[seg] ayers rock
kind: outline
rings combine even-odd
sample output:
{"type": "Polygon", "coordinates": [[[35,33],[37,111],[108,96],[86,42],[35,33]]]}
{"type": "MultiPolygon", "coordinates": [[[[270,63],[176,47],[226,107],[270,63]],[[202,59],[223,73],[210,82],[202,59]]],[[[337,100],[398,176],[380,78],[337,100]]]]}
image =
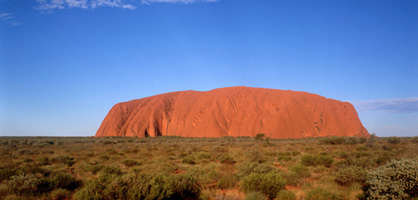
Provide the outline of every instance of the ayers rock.
{"type": "Polygon", "coordinates": [[[299,138],[333,136],[351,136],[368,137],[369,133],[363,126],[354,107],[350,103],[326,98],[315,94],[285,90],[242,87],[228,87],[205,92],[193,91],[187,91],[173,92],[116,104],[106,116],[95,136],[100,137],[114,136],[141,137],[171,136],[194,137],[254,136],[260,132],[271,138],[299,138]]]}

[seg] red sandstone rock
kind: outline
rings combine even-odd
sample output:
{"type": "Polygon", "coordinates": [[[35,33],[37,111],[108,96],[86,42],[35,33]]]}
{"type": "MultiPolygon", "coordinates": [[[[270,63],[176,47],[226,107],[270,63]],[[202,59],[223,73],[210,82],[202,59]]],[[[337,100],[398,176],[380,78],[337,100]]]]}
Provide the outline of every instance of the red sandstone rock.
{"type": "Polygon", "coordinates": [[[368,137],[369,133],[363,126],[352,104],[330,99],[311,93],[258,88],[240,87],[231,87],[212,90],[207,92],[189,91],[173,92],[116,104],[106,116],[95,136],[99,137],[116,136],[141,137],[172,136],[193,137],[254,136],[260,132],[271,138],[299,138],[333,136],[351,136],[368,137]]]}

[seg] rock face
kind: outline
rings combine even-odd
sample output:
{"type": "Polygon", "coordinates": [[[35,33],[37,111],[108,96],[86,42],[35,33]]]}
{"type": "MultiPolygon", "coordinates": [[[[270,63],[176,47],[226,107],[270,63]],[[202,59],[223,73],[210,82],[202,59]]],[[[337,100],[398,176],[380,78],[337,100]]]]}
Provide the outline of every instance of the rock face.
{"type": "Polygon", "coordinates": [[[350,103],[330,99],[310,93],[270,89],[242,87],[232,87],[212,90],[207,92],[187,91],[173,92],[116,104],[106,116],[95,136],[99,137],[116,136],[139,137],[173,136],[192,137],[254,136],[260,132],[271,138],[299,138],[333,136],[351,136],[368,137],[369,134],[360,121],[356,111],[350,103]]]}

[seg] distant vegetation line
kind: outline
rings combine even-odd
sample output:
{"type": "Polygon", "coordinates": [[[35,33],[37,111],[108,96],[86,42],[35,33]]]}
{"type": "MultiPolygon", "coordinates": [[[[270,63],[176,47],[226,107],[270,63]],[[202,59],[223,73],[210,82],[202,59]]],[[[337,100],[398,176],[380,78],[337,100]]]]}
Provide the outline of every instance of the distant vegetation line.
{"type": "Polygon", "coordinates": [[[394,137],[380,138],[373,135],[369,138],[347,137],[335,137],[292,139],[270,139],[259,133],[256,137],[190,138],[174,136],[168,136],[141,138],[117,137],[94,138],[90,137],[0,137],[0,199],[172,199],[201,199],[205,200],[226,199],[401,199],[417,199],[418,189],[418,137],[394,137]]]}

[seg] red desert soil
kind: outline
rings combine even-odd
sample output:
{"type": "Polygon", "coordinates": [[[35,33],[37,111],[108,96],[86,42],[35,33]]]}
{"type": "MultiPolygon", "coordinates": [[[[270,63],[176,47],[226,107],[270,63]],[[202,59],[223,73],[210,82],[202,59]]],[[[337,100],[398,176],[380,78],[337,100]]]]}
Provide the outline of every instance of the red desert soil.
{"type": "Polygon", "coordinates": [[[350,103],[326,98],[315,94],[285,90],[243,87],[231,87],[211,90],[206,92],[190,91],[173,92],[116,104],[108,113],[94,137],[120,136],[135,137],[176,136],[189,137],[195,137],[254,136],[260,132],[271,138],[299,138],[333,136],[351,136],[368,137],[369,133],[363,126],[354,107],[350,103]]]}

